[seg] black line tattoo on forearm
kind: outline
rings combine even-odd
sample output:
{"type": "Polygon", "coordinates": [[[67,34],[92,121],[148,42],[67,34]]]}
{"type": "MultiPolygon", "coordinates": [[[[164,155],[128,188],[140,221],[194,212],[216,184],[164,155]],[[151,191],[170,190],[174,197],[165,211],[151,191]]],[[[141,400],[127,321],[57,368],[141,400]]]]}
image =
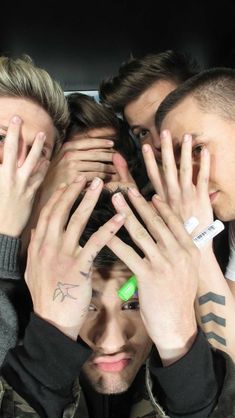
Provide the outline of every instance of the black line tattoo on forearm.
{"type": "Polygon", "coordinates": [[[213,339],[220,343],[221,344],[225,346],[227,345],[226,342],[226,340],[215,333],[211,331],[212,332],[209,332],[205,334],[208,339],[213,339]]]}
{"type": "Polygon", "coordinates": [[[199,305],[202,305],[208,302],[213,302],[221,305],[225,305],[225,296],[219,295],[212,292],[208,292],[207,294],[203,295],[202,296],[198,298],[199,305]]]}
{"type": "Polygon", "coordinates": [[[218,316],[211,312],[201,317],[201,321],[204,325],[205,324],[209,322],[212,321],[224,327],[226,326],[226,319],[218,316]]]}
{"type": "Polygon", "coordinates": [[[65,298],[71,298],[69,299],[77,300],[77,298],[71,295],[69,292],[71,289],[79,287],[79,285],[70,284],[59,282],[58,283],[53,295],[53,301],[60,297],[60,302],[63,302],[65,298]]]}

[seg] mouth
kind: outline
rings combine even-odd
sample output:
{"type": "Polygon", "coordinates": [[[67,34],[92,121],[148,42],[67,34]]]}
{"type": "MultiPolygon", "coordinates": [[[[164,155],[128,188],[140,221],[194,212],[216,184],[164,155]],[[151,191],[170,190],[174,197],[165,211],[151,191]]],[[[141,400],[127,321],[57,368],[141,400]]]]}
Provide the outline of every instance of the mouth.
{"type": "Polygon", "coordinates": [[[120,355],[108,356],[104,356],[96,358],[93,362],[93,363],[98,370],[105,372],[119,372],[126,368],[129,364],[131,361],[131,357],[126,354],[118,354],[120,355]]]}

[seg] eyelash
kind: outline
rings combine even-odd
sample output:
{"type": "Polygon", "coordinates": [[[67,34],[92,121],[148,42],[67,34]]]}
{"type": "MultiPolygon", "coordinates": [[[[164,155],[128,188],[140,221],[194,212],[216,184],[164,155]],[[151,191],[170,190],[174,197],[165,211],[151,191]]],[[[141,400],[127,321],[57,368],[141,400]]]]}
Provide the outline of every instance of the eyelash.
{"type": "Polygon", "coordinates": [[[140,141],[144,140],[146,136],[149,132],[149,130],[145,129],[141,129],[140,131],[135,133],[134,131],[133,134],[138,141],[140,141]],[[141,138],[141,135],[144,131],[145,133],[141,138]]]}
{"type": "MultiPolygon", "coordinates": [[[[140,306],[139,305],[139,301],[134,300],[126,302],[122,306],[122,310],[139,310],[140,306]]],[[[90,304],[88,308],[88,311],[91,312],[97,312],[98,309],[97,309],[95,305],[91,304],[90,304]]]]}
{"type": "Polygon", "coordinates": [[[4,134],[0,134],[0,143],[3,143],[6,137],[6,135],[4,134]]]}
{"type": "Polygon", "coordinates": [[[192,150],[192,154],[194,158],[200,157],[201,152],[204,147],[204,145],[203,144],[199,144],[195,146],[192,150]]]}

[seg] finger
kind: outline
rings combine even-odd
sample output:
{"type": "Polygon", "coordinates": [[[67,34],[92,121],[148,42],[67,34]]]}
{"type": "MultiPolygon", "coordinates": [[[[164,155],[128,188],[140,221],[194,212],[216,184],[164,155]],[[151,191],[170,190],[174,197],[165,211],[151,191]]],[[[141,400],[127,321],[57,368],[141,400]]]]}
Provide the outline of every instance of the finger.
{"type": "Polygon", "coordinates": [[[113,252],[131,271],[137,275],[141,276],[145,274],[144,273],[146,268],[145,264],[143,260],[132,247],[125,243],[118,237],[114,235],[111,240],[107,243],[107,245],[113,252]]]}
{"type": "MultiPolygon", "coordinates": [[[[173,251],[177,251],[178,245],[177,241],[174,236],[165,223],[157,209],[149,202],[145,200],[143,196],[134,188],[130,188],[128,191],[128,196],[131,202],[142,219],[149,232],[154,239],[157,244],[158,248],[162,253],[162,248],[165,252],[168,247],[173,251]]],[[[154,204],[154,198],[153,201],[154,204]]]]}
{"type": "Polygon", "coordinates": [[[11,172],[16,169],[17,165],[17,158],[18,154],[19,142],[20,133],[22,122],[21,118],[18,116],[13,116],[9,123],[3,151],[3,165],[5,168],[7,172],[11,172]]]}
{"type": "Polygon", "coordinates": [[[77,170],[84,173],[89,172],[93,172],[111,174],[116,174],[116,170],[113,164],[108,164],[100,162],[86,161],[79,161],[77,166],[77,170]]]}
{"type": "Polygon", "coordinates": [[[36,136],[32,146],[24,162],[21,166],[20,171],[26,180],[29,178],[39,161],[42,156],[42,151],[46,138],[45,134],[43,132],[39,132],[36,136]]]}
{"type": "Polygon", "coordinates": [[[167,227],[167,231],[159,224],[159,231],[158,231],[162,238],[163,242],[165,241],[166,247],[173,249],[173,253],[177,254],[177,242],[185,249],[190,248],[194,248],[195,246],[190,236],[185,229],[184,224],[179,218],[172,210],[167,203],[163,201],[157,195],[153,195],[154,204],[157,208],[159,214],[167,227]]]}
{"type": "Polygon", "coordinates": [[[56,205],[61,196],[68,187],[69,186],[65,183],[61,183],[58,188],[52,195],[46,204],[41,211],[39,217],[36,228],[34,234],[34,245],[33,247],[36,252],[39,249],[44,238],[47,230],[48,224],[53,207],[56,205]]]}
{"type": "Polygon", "coordinates": [[[67,226],[66,232],[64,236],[64,243],[63,247],[65,252],[68,254],[72,254],[75,249],[77,248],[80,237],[94,208],[98,200],[103,187],[103,183],[101,179],[96,177],[92,182],[89,187],[81,202],[71,217],[67,226]]]}
{"type": "Polygon", "coordinates": [[[125,227],[129,233],[132,239],[147,257],[156,257],[156,244],[144,226],[139,222],[127,203],[121,192],[114,194],[112,198],[113,205],[118,213],[125,213],[126,217],[125,223],[125,227]]]}
{"type": "Polygon", "coordinates": [[[82,150],[84,151],[78,150],[69,150],[65,152],[60,160],[64,159],[66,161],[73,161],[77,162],[84,161],[90,162],[88,161],[105,162],[111,162],[112,164],[112,160],[113,152],[108,150],[107,151],[95,150],[82,150]]]}
{"type": "Polygon", "coordinates": [[[114,216],[94,233],[87,242],[82,250],[82,260],[80,255],[80,251],[78,249],[79,268],[81,274],[85,277],[89,278],[90,276],[91,269],[94,259],[104,246],[108,244],[113,237],[116,232],[123,226],[125,219],[125,214],[117,214],[114,216]]]}
{"type": "Polygon", "coordinates": [[[180,183],[182,190],[182,194],[184,199],[191,199],[192,189],[192,136],[188,134],[186,134],[183,138],[181,151],[180,170],[180,183]]]}
{"type": "Polygon", "coordinates": [[[166,199],[166,196],[163,185],[163,180],[160,173],[154,154],[151,146],[147,144],[144,144],[142,148],[142,152],[147,172],[148,177],[156,193],[160,194],[159,195],[162,199],[166,199]]]}
{"type": "Polygon", "coordinates": [[[79,150],[85,150],[99,148],[111,149],[114,145],[114,141],[100,138],[91,138],[87,137],[89,138],[84,138],[67,142],[63,144],[62,149],[63,151],[76,149],[79,150]]]}
{"type": "Polygon", "coordinates": [[[51,162],[46,159],[43,159],[43,160],[39,165],[36,172],[31,177],[29,181],[29,187],[31,191],[32,195],[34,195],[42,183],[45,177],[49,167],[50,163],[51,162]]]}
{"type": "Polygon", "coordinates": [[[162,162],[163,170],[165,178],[167,188],[167,192],[170,203],[174,203],[175,201],[179,199],[180,192],[179,188],[178,179],[178,173],[175,160],[173,148],[171,135],[169,130],[164,130],[161,134],[161,142],[162,162]]]}
{"type": "Polygon", "coordinates": [[[116,151],[113,155],[112,160],[117,173],[119,176],[121,182],[127,182],[135,184],[135,182],[129,171],[127,162],[121,154],[117,152],[116,151]]]}
{"type": "Polygon", "coordinates": [[[68,187],[60,197],[52,209],[50,215],[48,223],[47,230],[44,240],[47,245],[57,245],[58,241],[63,239],[63,235],[65,226],[71,209],[76,199],[84,188],[86,183],[86,178],[83,176],[79,176],[77,180],[70,184],[68,187]]]}
{"type": "Polygon", "coordinates": [[[210,155],[207,149],[205,147],[202,151],[201,155],[200,168],[197,179],[197,189],[199,194],[201,195],[205,195],[205,193],[208,197],[208,187],[210,171],[210,155]]]}

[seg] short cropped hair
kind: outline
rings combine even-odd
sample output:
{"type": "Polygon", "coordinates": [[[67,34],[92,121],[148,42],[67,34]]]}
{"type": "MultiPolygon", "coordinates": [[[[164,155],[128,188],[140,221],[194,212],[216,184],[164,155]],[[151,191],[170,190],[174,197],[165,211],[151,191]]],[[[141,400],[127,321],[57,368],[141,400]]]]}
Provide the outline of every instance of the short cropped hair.
{"type": "Polygon", "coordinates": [[[41,106],[48,114],[51,118],[55,127],[56,135],[56,142],[60,143],[64,139],[65,130],[68,124],[69,118],[67,103],[62,89],[58,83],[43,69],[35,66],[33,62],[29,56],[25,56],[15,59],[4,56],[0,56],[0,97],[10,97],[27,99],[41,106]]]}
{"type": "Polygon", "coordinates": [[[190,96],[195,99],[199,108],[206,113],[214,113],[227,120],[231,120],[235,121],[235,69],[222,68],[214,68],[203,71],[193,77],[185,82],[167,96],[160,105],[159,109],[157,111],[155,119],[156,125],[160,132],[162,122],[166,115],[174,108],[182,102],[185,98],[190,96]]]}
{"type": "MultiPolygon", "coordinates": [[[[135,209],[130,202],[127,195],[125,191],[118,189],[114,192],[112,192],[104,188],[101,193],[98,201],[93,211],[83,232],[79,241],[79,245],[83,247],[92,235],[95,232],[105,223],[115,215],[116,211],[112,203],[111,199],[113,195],[117,191],[123,193],[127,202],[133,211],[138,220],[143,224],[142,220],[135,209]]],[[[94,260],[94,267],[97,269],[101,269],[107,267],[109,268],[120,261],[118,257],[106,246],[97,254],[94,260]]],[[[143,259],[144,255],[138,246],[134,242],[130,236],[128,232],[123,225],[116,234],[122,241],[131,247],[132,247],[143,259]]],[[[70,214],[69,219],[78,206],[84,196],[83,192],[77,199],[72,208],[70,214]]]]}
{"type": "Polygon", "coordinates": [[[122,154],[124,158],[128,161],[130,170],[131,169],[137,166],[137,155],[136,146],[129,133],[129,129],[125,121],[124,121],[117,116],[112,109],[110,109],[95,101],[93,97],[80,93],[73,93],[67,96],[68,107],[70,114],[70,122],[66,131],[66,142],[77,134],[83,133],[86,134],[90,129],[107,128],[112,128],[115,134],[111,137],[108,138],[114,140],[114,149],[122,154]]]}
{"type": "Polygon", "coordinates": [[[100,85],[100,98],[101,102],[118,112],[123,113],[125,106],[134,100],[136,100],[142,93],[156,82],[160,80],[164,80],[172,82],[177,85],[194,75],[199,71],[199,67],[194,60],[185,54],[170,50],[156,54],[149,54],[140,59],[136,58],[132,58],[122,64],[117,75],[111,78],[102,81],[100,85]]]}

